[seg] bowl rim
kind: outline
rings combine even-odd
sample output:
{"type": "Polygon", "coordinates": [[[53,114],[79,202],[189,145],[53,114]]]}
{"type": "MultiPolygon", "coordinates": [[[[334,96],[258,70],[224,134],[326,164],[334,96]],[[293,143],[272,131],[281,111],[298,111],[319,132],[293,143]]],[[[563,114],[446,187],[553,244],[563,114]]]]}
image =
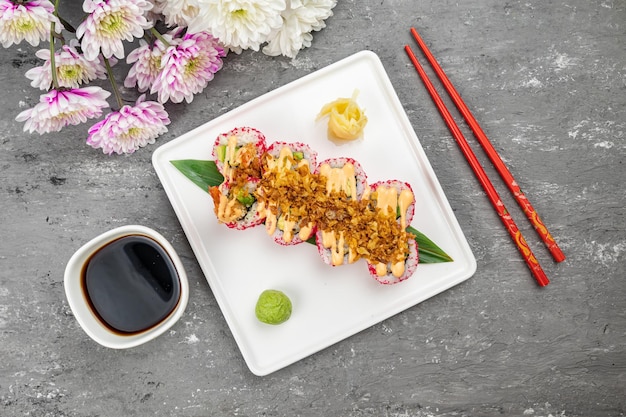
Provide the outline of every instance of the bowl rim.
{"type": "Polygon", "coordinates": [[[64,287],[67,300],[74,316],[85,333],[102,346],[117,349],[131,348],[147,342],[159,336],[172,327],[180,318],[184,312],[188,303],[189,293],[189,286],[187,276],[181,261],[174,248],[165,237],[155,230],[145,226],[132,224],[118,227],[107,231],[93,238],[78,249],[69,260],[66,266],[64,276],[64,287]],[[145,235],[158,243],[170,257],[177,272],[180,286],[180,293],[178,303],[168,316],[155,326],[142,332],[129,335],[122,335],[114,332],[102,323],[89,306],[82,288],[82,273],[84,263],[98,250],[107,244],[122,237],[130,235],[145,235]]]}

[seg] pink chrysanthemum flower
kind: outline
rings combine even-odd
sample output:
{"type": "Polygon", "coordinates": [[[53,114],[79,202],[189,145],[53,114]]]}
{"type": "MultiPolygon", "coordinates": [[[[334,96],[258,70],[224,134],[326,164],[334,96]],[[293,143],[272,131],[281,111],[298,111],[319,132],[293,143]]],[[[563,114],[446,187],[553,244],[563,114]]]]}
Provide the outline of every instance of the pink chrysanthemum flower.
{"type": "Polygon", "coordinates": [[[271,32],[281,27],[283,23],[281,14],[287,7],[285,0],[205,0],[202,4],[198,15],[189,25],[189,32],[206,31],[219,39],[228,48],[236,52],[249,48],[258,51],[261,44],[265,42],[271,32]]]}
{"type": "Polygon", "coordinates": [[[81,46],[85,57],[89,60],[95,60],[100,52],[107,58],[114,56],[121,59],[125,56],[123,40],[132,41],[134,37],[141,38],[145,29],[149,29],[153,23],[148,21],[145,15],[153,6],[150,2],[143,0],[84,0],[83,10],[89,14],[77,28],[76,36],[81,39],[81,46]]]}
{"type": "Polygon", "coordinates": [[[111,93],[99,87],[93,86],[78,89],[64,90],[52,90],[41,96],[40,101],[37,105],[18,114],[16,121],[25,122],[24,130],[32,133],[36,131],[41,134],[59,131],[65,126],[83,123],[90,119],[101,116],[102,109],[110,106],[106,100],[111,93]]]}
{"type": "Polygon", "coordinates": [[[139,91],[142,92],[148,91],[161,72],[161,61],[166,48],[159,40],[156,40],[152,46],[143,40],[140,40],[140,46],[129,53],[127,57],[127,63],[132,65],[124,81],[124,87],[131,88],[137,86],[139,91]]]}
{"type": "Polygon", "coordinates": [[[61,21],[54,14],[54,6],[49,0],[33,0],[26,2],[14,2],[10,0],[0,0],[0,41],[3,47],[7,48],[14,44],[19,44],[23,39],[33,46],[37,46],[39,42],[49,38],[51,25],[53,22],[55,25],[55,32],[60,33],[62,29],[61,21]]]}
{"type": "MultiPolygon", "coordinates": [[[[78,88],[81,84],[85,84],[96,79],[106,79],[107,76],[105,66],[99,61],[89,61],[85,59],[83,55],[78,53],[76,49],[78,42],[76,39],[71,39],[70,44],[63,45],[61,49],[55,53],[55,63],[58,83],[59,87],[72,88],[78,88]]],[[[41,49],[34,54],[39,58],[45,61],[43,65],[29,70],[24,75],[32,81],[30,86],[44,90],[50,89],[52,85],[51,62],[50,58],[51,54],[49,49],[41,49]]]]}
{"type": "Polygon", "coordinates": [[[175,103],[179,103],[186,99],[188,103],[192,102],[194,94],[200,93],[214,77],[215,73],[222,68],[223,63],[221,58],[227,54],[219,44],[218,40],[206,32],[200,32],[193,34],[186,34],[182,39],[176,40],[176,44],[169,47],[163,57],[161,63],[162,70],[151,88],[151,93],[158,93],[158,101],[164,103],[170,100],[175,103]]]}
{"type": "Polygon", "coordinates": [[[89,136],[86,143],[96,149],[101,148],[104,154],[131,154],[145,145],[154,143],[157,137],[168,130],[165,126],[170,123],[167,113],[161,103],[150,101],[145,101],[145,95],[141,95],[134,106],[125,105],[119,111],[110,113],[101,121],[92,126],[89,130],[89,136]]]}

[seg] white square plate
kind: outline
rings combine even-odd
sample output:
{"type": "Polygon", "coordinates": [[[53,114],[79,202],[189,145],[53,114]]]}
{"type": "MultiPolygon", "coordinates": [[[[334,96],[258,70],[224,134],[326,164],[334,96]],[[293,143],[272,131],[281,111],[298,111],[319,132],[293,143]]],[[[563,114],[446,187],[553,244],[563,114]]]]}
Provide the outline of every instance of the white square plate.
{"type": "Polygon", "coordinates": [[[293,363],[417,304],[471,277],[476,269],[476,261],[403,108],[377,55],[369,51],[362,51],[259,97],[161,146],[153,153],[153,164],[249,369],[256,375],[266,375],[293,363]],[[394,285],[382,285],[369,276],[365,261],[333,268],[322,262],[315,247],[307,243],[286,247],[275,244],[262,226],[242,231],[229,229],[216,221],[210,196],[185,177],[169,161],[183,159],[211,159],[212,145],[219,134],[241,126],[252,126],[265,134],[268,144],[274,141],[298,141],[307,143],[318,152],[318,161],[333,157],[347,156],[359,161],[367,174],[369,182],[391,179],[407,181],[412,185],[417,201],[412,226],[430,238],[453,258],[453,263],[420,264],[411,279],[394,285]],[[323,105],[340,97],[351,97],[355,89],[359,91],[357,100],[369,119],[362,138],[341,145],[327,139],[327,122],[323,119],[316,121],[316,117],[323,105]],[[254,309],[259,294],[266,289],[279,289],[292,299],[293,313],[287,322],[276,326],[266,325],[256,319],[254,309]]]}

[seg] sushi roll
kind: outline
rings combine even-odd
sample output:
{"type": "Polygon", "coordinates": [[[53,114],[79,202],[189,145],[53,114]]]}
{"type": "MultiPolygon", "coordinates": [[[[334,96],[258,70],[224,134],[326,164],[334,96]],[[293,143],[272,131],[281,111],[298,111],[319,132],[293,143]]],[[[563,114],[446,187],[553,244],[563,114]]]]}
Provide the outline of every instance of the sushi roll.
{"type": "Polygon", "coordinates": [[[392,284],[403,281],[412,275],[418,263],[418,250],[414,235],[405,232],[413,218],[415,207],[415,197],[410,184],[398,180],[379,181],[372,184],[366,196],[371,210],[375,210],[379,231],[382,238],[380,243],[368,258],[368,268],[370,275],[383,284],[392,284]]]}
{"type": "Polygon", "coordinates": [[[353,263],[363,259],[371,276],[382,284],[394,284],[405,280],[413,274],[418,264],[419,253],[415,236],[407,230],[413,218],[415,209],[415,196],[409,184],[398,180],[380,181],[369,186],[362,166],[353,158],[333,158],[317,163],[317,153],[307,145],[299,142],[275,142],[268,146],[263,135],[255,128],[241,127],[219,135],[213,146],[213,154],[218,169],[225,178],[220,185],[208,188],[214,203],[214,211],[218,221],[230,228],[242,230],[264,223],[268,235],[279,245],[294,245],[314,238],[320,256],[326,264],[333,266],[353,263]]]}
{"type": "Polygon", "coordinates": [[[316,225],[312,222],[305,222],[299,221],[288,213],[280,213],[276,220],[276,226],[271,235],[274,241],[278,244],[285,246],[299,244],[304,242],[315,235],[316,225]]]}
{"type": "Polygon", "coordinates": [[[346,264],[350,264],[356,262],[360,257],[357,250],[351,248],[346,238],[349,234],[342,231],[327,231],[317,230],[315,237],[316,237],[316,245],[320,256],[323,262],[331,266],[338,266],[346,264]]]}
{"type": "Polygon", "coordinates": [[[355,159],[342,157],[340,158],[333,158],[325,160],[319,163],[315,172],[320,175],[326,178],[326,191],[327,195],[337,194],[342,198],[344,194],[347,199],[356,201],[361,199],[367,187],[367,176],[361,165],[355,159]]]}
{"type": "Polygon", "coordinates": [[[258,185],[259,179],[250,179],[245,183],[241,185],[225,181],[218,186],[209,187],[209,192],[214,202],[214,211],[217,218],[220,223],[224,223],[227,227],[235,229],[242,230],[262,224],[264,220],[264,218],[258,209],[258,202],[255,193],[258,185]]]}
{"type": "Polygon", "coordinates": [[[418,266],[419,256],[417,243],[412,235],[408,240],[408,251],[405,255],[404,259],[400,258],[399,260],[393,261],[393,260],[386,263],[382,262],[368,261],[367,264],[370,275],[379,282],[386,285],[399,283],[407,279],[412,276],[418,266]]]}
{"type": "Polygon", "coordinates": [[[266,140],[264,135],[259,131],[253,128],[247,127],[239,127],[218,135],[213,146],[212,154],[218,170],[228,181],[233,182],[237,177],[245,179],[250,178],[260,178],[261,174],[261,157],[264,153],[266,149],[266,140]]]}
{"type": "Polygon", "coordinates": [[[305,165],[309,166],[309,172],[314,172],[316,167],[317,153],[306,144],[299,142],[275,142],[268,146],[263,163],[264,171],[271,170],[297,169],[305,165]]]}
{"type": "Polygon", "coordinates": [[[283,200],[278,200],[268,199],[264,192],[263,187],[255,193],[259,199],[257,210],[259,215],[264,221],[267,234],[278,244],[285,246],[303,243],[315,234],[316,226],[313,222],[307,220],[306,206],[297,206],[291,201],[287,199],[283,200]]]}
{"type": "Polygon", "coordinates": [[[262,202],[260,206],[266,219],[265,224],[267,232],[276,243],[283,245],[292,245],[302,243],[315,234],[315,224],[309,220],[307,211],[308,207],[306,203],[311,194],[309,186],[313,181],[312,172],[315,168],[317,153],[305,144],[297,142],[290,143],[284,142],[276,142],[269,146],[263,157],[263,177],[258,194],[261,198],[262,202]]]}
{"type": "Polygon", "coordinates": [[[356,262],[361,256],[357,249],[358,245],[353,237],[355,234],[353,229],[362,227],[352,221],[353,216],[360,211],[360,201],[367,189],[367,177],[361,165],[355,160],[351,158],[332,158],[320,162],[315,173],[325,178],[326,196],[337,200],[338,204],[328,210],[325,214],[325,225],[319,225],[316,234],[316,244],[322,260],[329,265],[336,266],[356,262]]]}
{"type": "Polygon", "coordinates": [[[395,216],[403,231],[410,225],[413,218],[415,207],[415,197],[410,184],[397,180],[390,180],[373,183],[370,187],[370,194],[368,197],[374,207],[390,215],[395,216]]]}

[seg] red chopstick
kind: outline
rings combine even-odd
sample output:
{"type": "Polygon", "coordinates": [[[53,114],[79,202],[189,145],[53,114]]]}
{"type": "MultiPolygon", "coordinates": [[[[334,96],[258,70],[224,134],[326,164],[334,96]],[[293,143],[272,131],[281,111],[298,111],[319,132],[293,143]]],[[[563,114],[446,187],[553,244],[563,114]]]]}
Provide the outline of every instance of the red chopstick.
{"type": "Polygon", "coordinates": [[[448,110],[419,62],[410,47],[406,45],[405,50],[420,76],[423,82],[467,160],[474,172],[511,237],[516,244],[519,250],[531,271],[537,283],[542,287],[548,285],[549,281],[547,277],[505,206],[492,183],[448,110]]]}
{"type": "Polygon", "coordinates": [[[411,33],[447,91],[451,98],[470,127],[474,134],[503,180],[545,244],[556,262],[560,262],[565,260],[565,256],[529,201],[484,132],[434,57],[424,42],[419,35],[415,28],[411,28],[411,33]]]}

